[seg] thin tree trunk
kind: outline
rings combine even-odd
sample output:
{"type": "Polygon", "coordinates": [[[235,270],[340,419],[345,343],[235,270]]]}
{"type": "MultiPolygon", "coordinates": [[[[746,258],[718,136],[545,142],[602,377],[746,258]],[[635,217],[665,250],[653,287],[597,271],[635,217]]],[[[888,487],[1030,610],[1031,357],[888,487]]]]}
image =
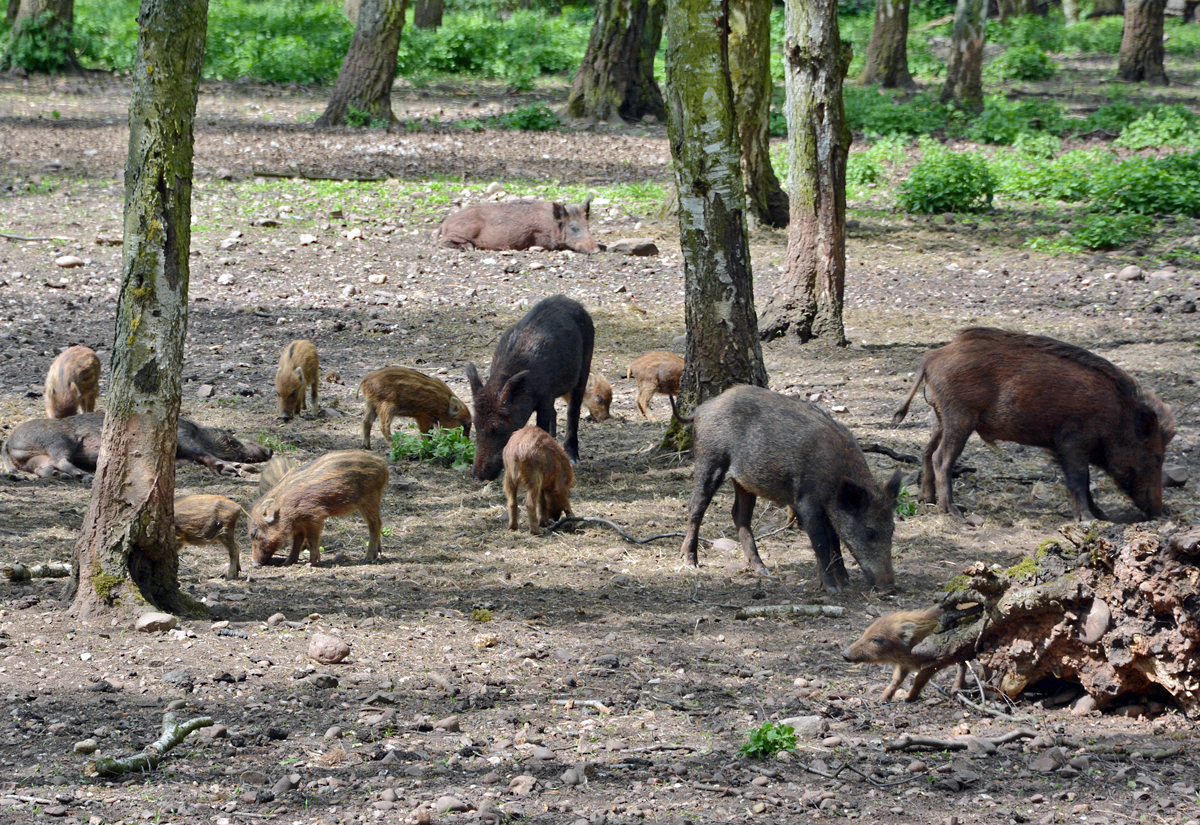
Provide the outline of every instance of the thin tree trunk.
{"type": "Polygon", "coordinates": [[[439,29],[443,21],[444,5],[443,0],[416,0],[414,8],[414,27],[420,29],[439,29]]]}
{"type": "Polygon", "coordinates": [[[1036,14],[1037,8],[1035,0],[1000,0],[999,5],[999,16],[1001,23],[1013,17],[1036,14]]]}
{"type": "Polygon", "coordinates": [[[336,126],[346,124],[348,116],[352,122],[361,119],[357,126],[380,122],[390,124],[396,121],[391,105],[390,94],[396,75],[398,49],[404,23],[405,0],[361,0],[356,27],[327,108],[316,122],[317,126],[336,126]]]}
{"type": "Polygon", "coordinates": [[[6,15],[6,24],[11,27],[15,21],[20,7],[21,0],[8,0],[8,3],[6,15]]]}
{"type": "Polygon", "coordinates": [[[662,94],[653,76],[653,62],[661,41],[664,0],[597,0],[595,18],[584,57],[574,77],[566,109],[572,117],[608,121],[618,116],[636,122],[649,114],[662,120],[666,115],[662,94]]]}
{"type": "Polygon", "coordinates": [[[785,266],[764,314],[763,337],[767,339],[790,332],[804,342],[816,336],[838,346],[846,344],[842,315],[845,273],[845,174],[851,135],[845,121],[842,90],[852,53],[849,43],[840,39],[836,0],[787,0],[784,56],[787,85],[787,114],[789,138],[789,167],[788,186],[791,214],[785,266]]]}
{"type": "Polygon", "coordinates": [[[79,68],[73,50],[73,0],[18,0],[14,14],[14,3],[10,0],[8,14],[12,23],[11,36],[3,62],[6,67],[19,66],[29,71],[48,72],[79,68]]]}
{"type": "Polygon", "coordinates": [[[1125,7],[1123,36],[1118,59],[1117,79],[1129,82],[1143,82],[1153,85],[1169,85],[1164,66],[1165,51],[1163,41],[1165,2],[1161,0],[1128,0],[1125,7]]]}
{"type": "Polygon", "coordinates": [[[1079,21],[1079,0],[1063,0],[1062,4],[1065,21],[1068,26],[1077,24],[1079,21]]]}
{"type": "Polygon", "coordinates": [[[865,85],[876,84],[885,88],[916,88],[910,72],[907,59],[907,38],[909,23],[909,0],[876,0],[874,25],[867,49],[864,68],[858,82],[865,85]]]}
{"type": "Polygon", "coordinates": [[[770,24],[771,0],[730,0],[729,61],[742,157],[742,169],[748,214],[762,224],[778,229],[788,224],[788,201],[771,163],[769,151],[769,120],[772,91],[770,68],[770,24]]]}
{"type": "Polygon", "coordinates": [[[958,0],[952,32],[951,51],[948,64],[946,80],[941,96],[942,103],[952,102],[963,109],[977,114],[983,111],[982,73],[983,51],[987,10],[987,0],[958,0]]]}
{"type": "Polygon", "coordinates": [[[109,392],[100,453],[87,516],[74,550],[71,588],[75,612],[84,620],[119,606],[127,610],[146,602],[171,611],[187,610],[192,603],[179,591],[173,521],[176,447],[184,341],[186,337],[194,118],[206,36],[207,0],[142,0],[138,21],[139,34],[129,115],[130,135],[125,177],[124,246],[109,392]]]}

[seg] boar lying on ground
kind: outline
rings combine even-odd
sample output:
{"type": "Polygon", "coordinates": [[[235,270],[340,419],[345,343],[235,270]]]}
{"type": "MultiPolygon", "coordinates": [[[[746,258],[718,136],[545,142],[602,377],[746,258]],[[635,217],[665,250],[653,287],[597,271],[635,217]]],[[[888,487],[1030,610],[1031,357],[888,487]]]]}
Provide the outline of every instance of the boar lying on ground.
{"type": "Polygon", "coordinates": [[[1149,519],[1162,513],[1162,470],[1166,447],[1174,435],[1174,417],[1169,407],[1124,371],[1092,352],[1049,338],[986,328],[962,329],[951,343],[925,354],[911,392],[892,420],[898,425],[923,382],[936,418],[929,443],[924,450],[921,501],[936,502],[943,512],[962,514],[952,501],[952,469],[973,431],[986,442],[1009,441],[1050,450],[1062,466],[1075,520],[1083,520],[1088,511],[1097,519],[1106,518],[1090,494],[1089,464],[1105,470],[1149,519]]]}
{"type": "Polygon", "coordinates": [[[262,468],[259,477],[259,492],[260,496],[266,493],[279,483],[287,473],[300,466],[300,462],[292,458],[281,456],[273,456],[262,468]]]}
{"type": "Polygon", "coordinates": [[[380,508],[389,473],[387,461],[358,449],[329,453],[303,466],[290,471],[251,508],[248,525],[254,566],[266,565],[275,553],[285,546],[290,547],[286,564],[296,563],[303,548],[308,547],[310,563],[318,564],[321,534],[324,521],[328,518],[359,512],[367,523],[370,537],[366,561],[375,562],[381,549],[382,527],[380,508]]]}
{"type": "Polygon", "coordinates": [[[93,412],[99,395],[100,362],[94,351],[86,346],[74,345],[66,349],[55,358],[48,371],[45,386],[44,398],[47,418],[63,418],[75,415],[81,411],[87,413],[93,412]]]}
{"type": "Polygon", "coordinates": [[[848,545],[870,586],[891,589],[894,578],[891,555],[895,507],[902,478],[898,470],[882,490],[871,474],[862,452],[850,431],[818,406],[754,386],[736,386],[699,406],[694,414],[695,484],[689,503],[689,519],[681,551],[686,564],[698,567],[697,549],[700,524],[708,505],[727,475],[733,479],[735,497],[733,517],[748,565],[761,574],[770,574],[758,554],[751,526],[757,496],[793,509],[812,543],[823,585],[832,592],[846,587],[849,581],[842,557],[841,543],[848,545]]]}
{"type": "Polygon", "coordinates": [[[645,418],[649,419],[650,404],[654,394],[666,394],[673,401],[678,394],[680,381],[684,367],[684,359],[675,354],[663,351],[653,351],[644,354],[632,362],[628,368],[627,379],[631,377],[636,380],[638,388],[636,402],[638,410],[645,418]]]}
{"type": "MultiPolygon", "coordinates": [[[[612,399],[612,388],[610,383],[601,373],[591,372],[585,389],[584,402],[591,418],[596,421],[606,421],[610,416],[610,410],[612,399]]],[[[560,397],[565,402],[569,403],[569,393],[560,397]]]]}
{"type": "Polygon", "coordinates": [[[281,420],[287,421],[306,409],[306,391],[311,391],[313,413],[319,412],[318,397],[318,388],[319,362],[316,347],[311,341],[300,339],[290,343],[281,354],[275,381],[281,420]]]}
{"type": "MultiPolygon", "coordinates": [[[[888,703],[910,673],[916,673],[913,683],[905,698],[905,702],[914,702],[930,679],[944,664],[934,664],[912,651],[924,639],[938,630],[943,611],[939,606],[920,610],[895,612],[876,619],[858,640],[843,650],[842,655],[847,661],[886,664],[893,664],[895,668],[892,681],[887,685],[880,697],[882,702],[888,703]]],[[[961,690],[965,680],[966,668],[964,663],[958,663],[953,690],[961,690]]]]}
{"type": "Polygon", "coordinates": [[[236,533],[242,509],[237,503],[226,497],[214,495],[193,495],[175,500],[174,517],[176,544],[206,545],[219,542],[227,549],[229,561],[225,579],[237,579],[240,571],[240,558],[236,540],[236,533]]]}
{"type": "Polygon", "coordinates": [[[367,450],[371,449],[370,434],[374,421],[379,417],[382,434],[390,445],[391,439],[391,424],[395,415],[414,417],[421,433],[429,433],[435,424],[445,428],[461,425],[465,436],[469,436],[472,422],[471,413],[453,391],[441,380],[404,367],[389,367],[372,372],[364,377],[358,388],[365,396],[366,410],[362,427],[363,436],[362,447],[367,450]]]}
{"type": "Polygon", "coordinates": [[[536,424],[552,436],[556,434],[555,398],[569,393],[565,450],[571,462],[578,462],[578,421],[593,354],[594,330],[592,319],[581,304],[563,295],[555,295],[542,300],[501,336],[494,351],[489,379],[483,383],[474,364],[468,363],[466,373],[472,389],[476,436],[476,450],[473,468],[473,478],[487,481],[498,477],[503,467],[503,450],[512,433],[526,424],[531,414],[536,413],[536,424]]]}
{"type": "Polygon", "coordinates": [[[455,248],[490,250],[524,250],[535,246],[550,250],[570,250],[583,253],[596,253],[602,249],[592,236],[588,225],[591,197],[580,204],[570,205],[546,201],[523,201],[475,205],[449,215],[441,222],[439,245],[455,248]]]}
{"type": "Polygon", "coordinates": [[[573,470],[564,450],[557,440],[540,428],[530,425],[514,433],[503,450],[504,486],[508,509],[510,530],[518,530],[518,495],[522,486],[527,488],[526,509],[531,534],[540,536],[543,527],[558,519],[563,514],[571,515],[569,492],[574,480],[573,470]]]}
{"type": "MultiPolygon", "coordinates": [[[[60,477],[81,480],[95,472],[100,446],[104,416],[103,412],[82,414],[62,419],[34,419],[18,425],[0,450],[0,463],[7,472],[23,470],[41,477],[60,477]]],[[[271,455],[271,450],[253,442],[243,442],[224,430],[207,427],[180,417],[178,421],[176,459],[204,464],[216,472],[240,475],[248,471],[242,464],[266,461],[271,455]]]]}

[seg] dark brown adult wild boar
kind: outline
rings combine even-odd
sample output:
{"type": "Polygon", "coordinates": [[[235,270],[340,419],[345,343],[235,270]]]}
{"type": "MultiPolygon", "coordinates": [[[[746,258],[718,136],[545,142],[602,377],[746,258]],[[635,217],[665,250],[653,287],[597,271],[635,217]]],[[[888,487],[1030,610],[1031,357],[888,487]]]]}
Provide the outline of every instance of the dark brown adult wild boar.
{"type": "Polygon", "coordinates": [[[529,425],[513,434],[503,451],[504,483],[509,519],[509,530],[518,530],[518,497],[521,487],[527,488],[526,509],[531,534],[540,536],[543,527],[558,519],[563,514],[571,515],[569,492],[574,480],[573,470],[564,450],[553,437],[538,427],[529,425]]]}
{"type": "Polygon", "coordinates": [[[49,368],[45,384],[44,398],[47,418],[63,418],[75,415],[81,411],[88,413],[93,412],[99,395],[99,380],[101,372],[101,364],[95,352],[87,346],[74,345],[69,347],[56,357],[49,368]]]}
{"type": "Polygon", "coordinates": [[[229,560],[225,578],[236,579],[240,572],[240,556],[236,541],[237,526],[242,512],[240,505],[225,496],[198,494],[177,499],[174,503],[174,525],[177,544],[206,545],[219,542],[226,548],[229,560]]]}
{"type": "MultiPolygon", "coordinates": [[[[877,618],[858,640],[843,650],[843,658],[850,662],[890,664],[895,666],[892,680],[885,688],[880,697],[882,702],[889,702],[910,673],[916,673],[912,685],[905,697],[905,702],[914,702],[929,679],[946,664],[930,661],[915,653],[913,649],[923,640],[938,630],[943,611],[939,606],[920,610],[899,611],[877,618]]],[[[966,672],[965,664],[958,662],[953,691],[962,690],[966,672]]]]}
{"type": "Polygon", "coordinates": [[[316,414],[318,410],[319,361],[315,345],[309,340],[299,339],[290,343],[282,352],[276,376],[276,388],[281,419],[287,421],[306,409],[306,390],[311,390],[312,410],[316,414]]]}
{"type": "Polygon", "coordinates": [[[358,511],[367,523],[369,531],[367,562],[375,562],[381,549],[382,527],[380,508],[389,473],[387,462],[382,458],[360,450],[347,450],[329,453],[286,474],[274,488],[252,506],[249,517],[249,531],[254,566],[264,565],[283,547],[289,547],[286,564],[296,564],[303,549],[308,547],[310,563],[318,564],[321,534],[324,520],[358,511]]]}
{"type": "Polygon", "coordinates": [[[666,394],[672,401],[679,392],[679,386],[684,366],[684,359],[674,353],[663,351],[653,351],[646,353],[633,361],[628,368],[627,379],[631,377],[637,381],[636,405],[643,417],[649,419],[650,404],[654,394],[666,394]]]}
{"type": "Polygon", "coordinates": [[[595,253],[603,250],[591,235],[588,223],[592,198],[588,197],[582,204],[565,204],[539,200],[475,205],[448,215],[441,224],[438,243],[445,247],[488,250],[522,250],[537,246],[549,250],[570,250],[583,253],[595,253]]]}
{"type": "Polygon", "coordinates": [[[571,462],[578,462],[578,422],[592,359],[594,340],[594,327],[591,317],[580,303],[563,295],[555,295],[542,300],[500,338],[493,354],[491,373],[486,382],[482,381],[474,364],[467,363],[466,373],[472,389],[476,436],[476,450],[472,476],[479,480],[492,480],[499,476],[503,466],[503,450],[511,435],[526,424],[531,414],[536,413],[536,425],[552,435],[556,435],[555,399],[569,392],[565,449],[571,462]]]}
{"type": "Polygon", "coordinates": [[[389,445],[391,441],[391,425],[394,416],[410,416],[414,418],[421,433],[429,433],[435,424],[444,428],[461,425],[465,436],[469,436],[473,417],[466,406],[442,380],[405,367],[388,367],[369,373],[358,386],[365,398],[366,408],[362,428],[363,436],[362,447],[369,451],[371,427],[378,416],[383,434],[389,445]]]}
{"type": "Polygon", "coordinates": [[[850,583],[840,548],[843,543],[850,549],[870,586],[891,589],[894,581],[891,553],[895,508],[901,481],[899,470],[882,489],[871,474],[862,451],[849,430],[816,405],[754,386],[735,386],[698,407],[694,415],[695,487],[689,503],[689,518],[681,553],[688,566],[698,567],[697,550],[700,524],[709,503],[727,475],[734,481],[733,518],[748,565],[760,573],[770,575],[758,553],[751,527],[754,507],[758,496],[793,509],[812,543],[823,586],[836,592],[850,583]]]}
{"type": "Polygon", "coordinates": [[[1083,520],[1088,512],[1097,519],[1106,519],[1090,493],[1090,464],[1107,472],[1120,488],[1149,519],[1162,513],[1162,469],[1166,448],[1174,434],[1174,417],[1169,407],[1127,373],[1098,355],[1055,339],[989,328],[962,329],[951,343],[925,354],[911,392],[892,420],[899,424],[922,383],[936,417],[923,457],[921,501],[936,502],[942,511],[962,515],[952,498],[952,469],[973,431],[986,442],[1009,441],[1050,450],[1062,466],[1075,520],[1083,520]]]}

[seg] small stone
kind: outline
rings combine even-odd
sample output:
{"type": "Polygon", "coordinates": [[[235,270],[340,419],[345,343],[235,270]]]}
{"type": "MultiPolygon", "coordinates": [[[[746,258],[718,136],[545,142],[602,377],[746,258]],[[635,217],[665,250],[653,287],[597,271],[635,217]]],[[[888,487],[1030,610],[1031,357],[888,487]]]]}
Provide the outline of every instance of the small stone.
{"type": "Polygon", "coordinates": [[[269,217],[262,217],[253,220],[251,225],[255,226],[271,228],[272,227],[277,227],[281,224],[277,219],[269,217]]]}
{"type": "Polygon", "coordinates": [[[80,257],[73,255],[64,255],[55,259],[55,265],[64,268],[70,268],[81,267],[85,265],[85,261],[80,257]]]}
{"type": "Polygon", "coordinates": [[[247,785],[262,786],[266,785],[268,778],[266,774],[260,771],[254,770],[249,770],[242,773],[240,777],[242,783],[247,785]]]}
{"type": "Polygon", "coordinates": [[[185,669],[181,669],[167,673],[162,677],[162,681],[167,684],[185,691],[190,691],[193,686],[194,682],[189,672],[185,669]]]}
{"type": "Polygon", "coordinates": [[[481,781],[485,784],[496,784],[502,779],[499,773],[493,771],[486,773],[481,781]]]}
{"type": "Polygon", "coordinates": [[[632,256],[646,257],[658,255],[660,251],[653,239],[647,238],[623,238],[607,246],[609,251],[632,256]]]}
{"type": "Polygon", "coordinates": [[[386,284],[388,280],[388,276],[383,273],[375,273],[368,276],[368,281],[374,285],[381,285],[386,284]]]}
{"type": "Polygon", "coordinates": [[[550,761],[556,759],[554,752],[550,749],[543,746],[538,746],[534,748],[532,755],[534,759],[545,761],[550,761]]]}
{"type": "Polygon", "coordinates": [[[322,664],[335,664],[344,660],[350,654],[351,646],[341,639],[327,634],[316,633],[311,637],[308,647],[308,656],[322,664]]]}
{"type": "Polygon", "coordinates": [[[1185,486],[1189,478],[1189,472],[1188,468],[1182,465],[1170,464],[1163,465],[1163,485],[1166,487],[1181,487],[1185,486]]]}
{"type": "Polygon", "coordinates": [[[353,285],[347,285],[342,288],[341,295],[344,298],[348,298],[358,294],[359,290],[353,285]]]}
{"type": "Polygon", "coordinates": [[[1143,279],[1143,270],[1139,267],[1135,265],[1129,265],[1120,270],[1116,275],[1117,280],[1124,281],[1137,281],[1143,279]]]}
{"type": "Polygon", "coordinates": [[[1078,770],[1069,766],[1064,766],[1058,770],[1058,776],[1062,778],[1069,779],[1074,778],[1079,776],[1081,772],[1078,770]]]}
{"type": "Polygon", "coordinates": [[[535,777],[528,775],[520,775],[512,779],[509,784],[509,789],[514,795],[521,796],[526,796],[532,791],[536,783],[535,777]]]}
{"type": "Polygon", "coordinates": [[[996,745],[988,741],[975,736],[968,736],[963,738],[967,745],[968,753],[974,755],[985,755],[995,753],[998,749],[996,745]]]}
{"type": "Polygon", "coordinates": [[[1130,718],[1141,718],[1145,713],[1145,709],[1143,705],[1137,704],[1131,704],[1117,708],[1114,712],[1115,715],[1130,718]]]}
{"type": "Polygon", "coordinates": [[[199,734],[202,738],[210,740],[223,739],[228,738],[228,728],[222,724],[213,724],[213,725],[200,729],[199,734]]]}
{"type": "Polygon", "coordinates": [[[1043,773],[1047,773],[1056,770],[1066,763],[1065,755],[1060,748],[1054,747],[1048,749],[1037,757],[1030,766],[1031,770],[1043,773]]]}
{"type": "Polygon", "coordinates": [[[327,729],[324,735],[324,739],[327,741],[332,741],[341,738],[343,732],[340,726],[334,725],[327,729]]]}
{"type": "Polygon", "coordinates": [[[1107,632],[1111,623],[1111,610],[1103,598],[1095,597],[1092,601],[1084,620],[1084,625],[1080,633],[1080,641],[1084,644],[1093,644],[1099,641],[1107,632]]]}
{"type": "Polygon", "coordinates": [[[272,789],[273,793],[278,797],[288,792],[296,789],[300,787],[301,778],[299,774],[284,774],[275,784],[272,789]]]}
{"type": "Polygon", "coordinates": [[[448,732],[460,732],[460,720],[457,715],[453,715],[435,722],[433,726],[435,730],[440,730],[448,732]]]}
{"type": "Polygon", "coordinates": [[[755,777],[751,780],[751,784],[760,787],[764,787],[769,784],[770,781],[768,777],[760,775],[755,777]]]}
{"type": "Polygon", "coordinates": [[[282,613],[276,613],[269,617],[267,621],[268,626],[273,627],[277,626],[287,620],[285,615],[282,613]]]}
{"type": "Polygon", "coordinates": [[[793,717],[782,720],[782,724],[790,725],[794,730],[797,737],[801,739],[814,739],[828,731],[829,726],[828,722],[824,717],[816,715],[808,715],[797,717],[793,717]]]}
{"type": "Polygon", "coordinates": [[[927,768],[924,762],[918,760],[914,760],[907,765],[906,771],[911,774],[923,773],[927,768]]]}
{"type": "Polygon", "coordinates": [[[65,806],[59,805],[53,805],[43,809],[43,813],[47,816],[54,817],[62,817],[67,814],[68,810],[65,806]]]}
{"type": "Polygon", "coordinates": [[[90,754],[95,752],[98,748],[98,743],[96,739],[92,738],[88,738],[75,743],[73,749],[75,753],[84,754],[90,754]]]}
{"type": "Polygon", "coordinates": [[[392,811],[395,807],[395,803],[387,800],[382,800],[371,803],[371,807],[375,810],[382,811],[392,811]]]}
{"type": "Polygon", "coordinates": [[[712,547],[713,554],[726,554],[740,551],[740,545],[737,541],[727,538],[721,538],[714,541],[712,547]]]}
{"type": "Polygon", "coordinates": [[[825,738],[822,742],[822,746],[833,748],[841,745],[843,742],[842,737],[834,735],[825,738]]]}
{"type": "Polygon", "coordinates": [[[573,769],[568,769],[560,776],[563,783],[570,786],[575,786],[581,784],[582,778],[578,772],[573,769]]]}
{"type": "Polygon", "coordinates": [[[177,618],[170,614],[155,612],[151,612],[140,615],[136,621],[134,626],[136,631],[145,633],[166,631],[175,627],[177,623],[177,618]]]}
{"type": "Polygon", "coordinates": [[[300,235],[298,241],[301,246],[306,246],[315,243],[317,239],[314,235],[305,233],[300,235]]]}
{"type": "Polygon", "coordinates": [[[167,711],[177,711],[186,708],[187,704],[186,700],[178,699],[170,702],[167,706],[167,711]]]}
{"type": "Polygon", "coordinates": [[[389,802],[393,802],[397,801],[398,796],[393,788],[386,788],[381,792],[380,797],[381,801],[389,802]]]}
{"type": "Polygon", "coordinates": [[[1090,760],[1085,754],[1071,758],[1066,765],[1078,771],[1083,772],[1088,770],[1090,766],[1090,760]]]}
{"type": "Polygon", "coordinates": [[[231,273],[226,272],[219,275],[216,280],[216,283],[221,286],[231,286],[237,283],[236,277],[231,273]]]}
{"type": "Polygon", "coordinates": [[[1086,813],[1090,810],[1090,806],[1086,803],[1081,803],[1074,806],[1071,811],[1072,814],[1077,816],[1086,813]]]}
{"type": "Polygon", "coordinates": [[[327,690],[337,688],[339,684],[337,677],[329,674],[311,674],[306,680],[319,689],[327,690]]]}
{"type": "Polygon", "coordinates": [[[345,237],[350,240],[355,240],[362,239],[364,236],[363,230],[359,227],[355,227],[345,233],[345,237]]]}
{"type": "Polygon", "coordinates": [[[765,803],[760,801],[754,804],[751,809],[752,813],[756,814],[760,814],[765,812],[767,807],[765,803]]]}
{"type": "Polygon", "coordinates": [[[1086,715],[1097,708],[1096,700],[1090,695],[1085,693],[1071,706],[1071,713],[1074,715],[1086,715]]]}
{"type": "Polygon", "coordinates": [[[439,815],[451,812],[464,812],[468,810],[467,804],[457,797],[449,796],[443,796],[438,798],[435,804],[435,810],[439,815]]]}
{"type": "Polygon", "coordinates": [[[985,523],[985,518],[978,514],[971,514],[965,518],[965,521],[968,526],[975,527],[982,527],[985,523]]]}
{"type": "Polygon", "coordinates": [[[213,385],[205,383],[201,385],[197,391],[197,396],[201,398],[211,398],[215,393],[215,389],[213,385]]]}
{"type": "Polygon", "coordinates": [[[1173,271],[1165,269],[1162,269],[1151,272],[1148,277],[1151,280],[1171,280],[1177,278],[1177,273],[1173,271]]]}

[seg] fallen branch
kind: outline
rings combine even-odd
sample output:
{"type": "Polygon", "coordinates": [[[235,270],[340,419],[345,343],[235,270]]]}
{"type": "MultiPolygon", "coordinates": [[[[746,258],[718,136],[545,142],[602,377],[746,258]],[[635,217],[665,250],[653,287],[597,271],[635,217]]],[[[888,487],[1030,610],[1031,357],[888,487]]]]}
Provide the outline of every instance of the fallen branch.
{"type": "Polygon", "coordinates": [[[33,578],[41,578],[45,577],[58,578],[66,577],[71,575],[71,565],[64,563],[47,562],[27,566],[20,563],[14,563],[3,567],[3,574],[11,581],[16,582],[27,581],[33,578]]]}
{"type": "Polygon", "coordinates": [[[0,238],[15,241],[63,241],[74,242],[75,239],[63,237],[34,237],[18,235],[0,232],[0,238]]]}
{"type": "Polygon", "coordinates": [[[587,707],[595,709],[604,714],[612,713],[611,709],[598,700],[588,699],[558,699],[553,701],[553,704],[563,706],[565,710],[570,710],[576,707],[587,707]]]}
{"type": "Polygon", "coordinates": [[[315,180],[370,182],[377,182],[386,180],[388,176],[384,174],[378,174],[351,172],[340,174],[336,170],[328,171],[307,170],[299,167],[285,170],[274,170],[255,167],[252,171],[253,176],[277,178],[315,180]]]}
{"type": "Polygon", "coordinates": [[[967,698],[962,693],[958,693],[953,697],[958,701],[965,706],[985,714],[1010,722],[1036,723],[1036,719],[1028,715],[1016,716],[1006,713],[983,703],[977,703],[967,698]]]}
{"type": "Polygon", "coordinates": [[[949,740],[918,736],[906,734],[884,745],[886,751],[907,750],[964,750],[968,748],[970,739],[974,739],[991,746],[997,747],[1022,738],[1035,738],[1038,733],[1026,728],[1022,728],[994,737],[969,737],[949,740]]]}
{"type": "Polygon", "coordinates": [[[798,615],[813,617],[824,617],[839,618],[845,616],[845,607],[833,605],[805,605],[781,604],[779,605],[754,605],[741,608],[735,616],[736,619],[746,619],[760,617],[798,615]]]}
{"type": "Polygon", "coordinates": [[[863,452],[871,452],[885,455],[897,461],[912,464],[919,465],[923,462],[919,457],[898,452],[878,443],[872,443],[862,447],[863,452]]]}
{"type": "Polygon", "coordinates": [[[145,752],[120,759],[102,757],[89,762],[83,771],[88,777],[103,776],[116,776],[136,772],[144,772],[156,769],[166,753],[184,741],[186,737],[199,728],[211,726],[215,723],[210,717],[199,717],[182,724],[177,723],[175,714],[169,712],[164,715],[162,734],[158,740],[147,746],[145,752]]]}
{"type": "MultiPolygon", "coordinates": [[[[550,532],[556,531],[564,526],[572,524],[597,524],[611,528],[615,531],[624,539],[629,542],[641,545],[663,538],[682,537],[686,534],[679,532],[657,534],[644,539],[640,539],[627,532],[617,524],[607,519],[596,517],[563,516],[546,528],[550,532]]],[[[700,541],[711,544],[713,540],[700,537],[700,541]]]]}

